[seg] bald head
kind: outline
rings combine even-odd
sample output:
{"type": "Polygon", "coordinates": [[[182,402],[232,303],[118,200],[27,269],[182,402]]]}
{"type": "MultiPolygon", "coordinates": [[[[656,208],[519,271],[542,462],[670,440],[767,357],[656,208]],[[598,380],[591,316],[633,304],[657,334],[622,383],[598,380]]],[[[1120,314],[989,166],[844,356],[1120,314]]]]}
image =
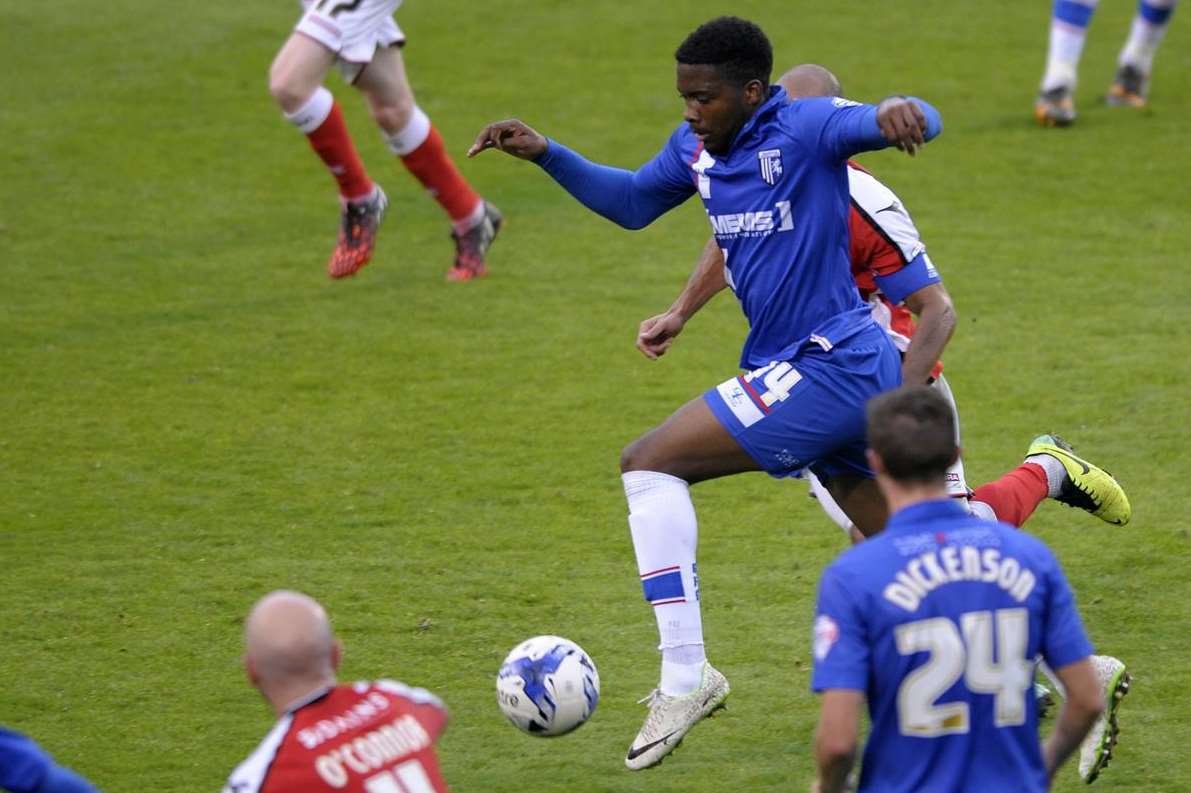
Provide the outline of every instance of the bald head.
{"type": "Polygon", "coordinates": [[[334,677],[338,659],[338,646],[332,633],[328,617],[322,606],[311,597],[294,591],[277,590],[260,599],[249,614],[245,627],[245,661],[254,684],[261,688],[285,687],[295,683],[314,682],[334,677]]]}
{"type": "Polygon", "coordinates": [[[837,78],[829,71],[823,67],[815,64],[802,64],[789,70],[780,78],[779,83],[792,98],[835,96],[842,96],[842,88],[837,78]]]}

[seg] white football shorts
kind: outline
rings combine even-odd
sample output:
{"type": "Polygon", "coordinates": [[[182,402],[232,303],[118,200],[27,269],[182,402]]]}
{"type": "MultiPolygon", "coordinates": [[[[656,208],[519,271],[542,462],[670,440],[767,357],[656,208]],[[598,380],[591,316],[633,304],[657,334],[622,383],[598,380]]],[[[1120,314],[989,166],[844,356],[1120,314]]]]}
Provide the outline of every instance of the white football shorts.
{"type": "Polygon", "coordinates": [[[365,65],[371,62],[378,47],[386,47],[403,44],[406,38],[392,16],[403,0],[300,0],[305,12],[294,29],[325,46],[336,54],[338,68],[347,82],[354,82],[365,65]]]}

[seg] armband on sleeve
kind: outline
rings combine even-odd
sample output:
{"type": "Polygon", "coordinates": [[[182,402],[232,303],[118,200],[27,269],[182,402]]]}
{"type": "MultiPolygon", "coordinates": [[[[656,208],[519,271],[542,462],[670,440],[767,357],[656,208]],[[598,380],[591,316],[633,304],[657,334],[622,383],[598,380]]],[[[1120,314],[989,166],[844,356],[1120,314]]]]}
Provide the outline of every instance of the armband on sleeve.
{"type": "Polygon", "coordinates": [[[903,267],[889,274],[874,276],[876,284],[890,301],[896,304],[902,303],[908,296],[925,287],[942,282],[940,275],[931,262],[926,252],[922,252],[903,267]]]}

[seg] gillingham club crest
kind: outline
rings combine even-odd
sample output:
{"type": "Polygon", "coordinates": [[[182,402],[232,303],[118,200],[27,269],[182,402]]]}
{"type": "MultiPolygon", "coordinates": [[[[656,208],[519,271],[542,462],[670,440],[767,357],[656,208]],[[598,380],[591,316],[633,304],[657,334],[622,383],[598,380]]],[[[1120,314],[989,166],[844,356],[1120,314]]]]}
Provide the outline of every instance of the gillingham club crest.
{"type": "Polygon", "coordinates": [[[771,149],[758,152],[760,172],[763,179],[767,184],[773,186],[780,177],[782,173],[782,166],[781,151],[778,149],[771,149]]]}

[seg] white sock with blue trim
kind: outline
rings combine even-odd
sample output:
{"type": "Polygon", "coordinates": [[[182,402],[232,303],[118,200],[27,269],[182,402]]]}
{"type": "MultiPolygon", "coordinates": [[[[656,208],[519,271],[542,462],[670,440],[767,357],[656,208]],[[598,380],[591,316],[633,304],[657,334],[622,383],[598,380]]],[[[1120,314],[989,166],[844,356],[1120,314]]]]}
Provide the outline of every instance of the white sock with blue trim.
{"type": "Polygon", "coordinates": [[[1131,27],[1130,34],[1118,58],[1118,64],[1122,66],[1129,65],[1136,67],[1145,75],[1149,75],[1156,52],[1165,34],[1176,0],[1140,0],[1131,27]]]}
{"type": "Polygon", "coordinates": [[[705,660],[696,564],[697,522],[687,482],[661,472],[634,471],[621,475],[630,511],[629,522],[638,566],[646,601],[652,604],[657,621],[663,658],[660,688],[666,695],[679,696],[693,692],[700,684],[705,660]]]}
{"type": "Polygon", "coordinates": [[[1089,25],[1099,0],[1054,0],[1049,40],[1047,64],[1041,87],[1045,91],[1061,86],[1074,89],[1077,81],[1077,72],[1089,25]]]}

